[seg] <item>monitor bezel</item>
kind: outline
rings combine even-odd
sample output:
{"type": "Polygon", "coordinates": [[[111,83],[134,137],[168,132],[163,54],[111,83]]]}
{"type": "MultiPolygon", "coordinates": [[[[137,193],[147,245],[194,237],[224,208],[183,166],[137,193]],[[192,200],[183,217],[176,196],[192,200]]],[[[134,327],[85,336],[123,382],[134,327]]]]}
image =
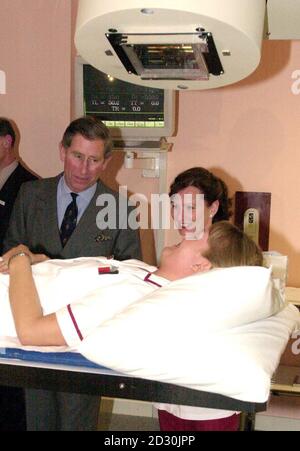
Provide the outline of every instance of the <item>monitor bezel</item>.
{"type": "MultiPolygon", "coordinates": [[[[121,128],[111,127],[109,128],[112,138],[116,140],[120,140],[125,142],[135,140],[141,140],[160,141],[161,139],[173,136],[175,132],[175,98],[176,92],[173,90],[164,90],[164,127],[154,128],[121,128]]],[[[75,62],[74,80],[75,82],[74,90],[75,112],[76,117],[81,117],[84,113],[84,98],[83,75],[83,66],[86,64],[90,64],[81,57],[76,55],[75,62]]],[[[141,85],[137,85],[140,89],[141,85]]]]}

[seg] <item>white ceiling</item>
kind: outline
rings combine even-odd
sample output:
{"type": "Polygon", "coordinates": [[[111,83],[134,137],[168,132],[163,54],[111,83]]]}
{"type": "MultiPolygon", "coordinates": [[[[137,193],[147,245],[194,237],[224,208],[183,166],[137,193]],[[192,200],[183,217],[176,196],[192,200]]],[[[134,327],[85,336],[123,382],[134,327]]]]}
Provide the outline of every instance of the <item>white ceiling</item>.
{"type": "Polygon", "coordinates": [[[270,34],[268,39],[288,39],[295,40],[300,39],[300,0],[268,0],[267,6],[268,14],[268,30],[270,34]]]}

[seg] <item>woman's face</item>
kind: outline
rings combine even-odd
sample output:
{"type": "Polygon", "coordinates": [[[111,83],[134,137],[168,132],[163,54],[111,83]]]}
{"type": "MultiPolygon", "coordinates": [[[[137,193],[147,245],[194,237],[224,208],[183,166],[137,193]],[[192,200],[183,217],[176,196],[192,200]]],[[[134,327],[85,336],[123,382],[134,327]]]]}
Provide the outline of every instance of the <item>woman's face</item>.
{"type": "Polygon", "coordinates": [[[202,192],[197,188],[192,185],[181,190],[172,197],[171,202],[171,213],[175,223],[175,225],[181,235],[186,239],[196,239],[201,238],[203,231],[208,229],[212,223],[212,219],[215,213],[217,212],[219,203],[216,201],[209,206],[205,200],[202,192]]]}

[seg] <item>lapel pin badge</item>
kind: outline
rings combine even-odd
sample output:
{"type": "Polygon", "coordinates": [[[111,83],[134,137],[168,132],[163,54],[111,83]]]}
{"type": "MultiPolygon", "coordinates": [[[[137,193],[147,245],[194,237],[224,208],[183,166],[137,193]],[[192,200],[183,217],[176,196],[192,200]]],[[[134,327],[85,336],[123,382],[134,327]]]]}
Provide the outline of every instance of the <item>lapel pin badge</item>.
{"type": "Polygon", "coordinates": [[[95,237],[95,241],[98,243],[100,242],[112,240],[112,237],[103,233],[101,233],[95,237]]]}

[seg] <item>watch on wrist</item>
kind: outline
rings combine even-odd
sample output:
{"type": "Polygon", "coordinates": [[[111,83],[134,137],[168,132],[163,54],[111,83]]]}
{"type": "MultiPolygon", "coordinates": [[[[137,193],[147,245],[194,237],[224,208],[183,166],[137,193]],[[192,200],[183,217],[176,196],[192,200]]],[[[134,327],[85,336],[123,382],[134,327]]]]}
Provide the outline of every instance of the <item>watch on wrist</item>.
{"type": "Polygon", "coordinates": [[[15,254],[10,257],[8,263],[8,267],[9,267],[12,260],[17,257],[21,257],[26,256],[29,260],[31,265],[31,258],[29,254],[25,252],[20,252],[15,254]]]}

